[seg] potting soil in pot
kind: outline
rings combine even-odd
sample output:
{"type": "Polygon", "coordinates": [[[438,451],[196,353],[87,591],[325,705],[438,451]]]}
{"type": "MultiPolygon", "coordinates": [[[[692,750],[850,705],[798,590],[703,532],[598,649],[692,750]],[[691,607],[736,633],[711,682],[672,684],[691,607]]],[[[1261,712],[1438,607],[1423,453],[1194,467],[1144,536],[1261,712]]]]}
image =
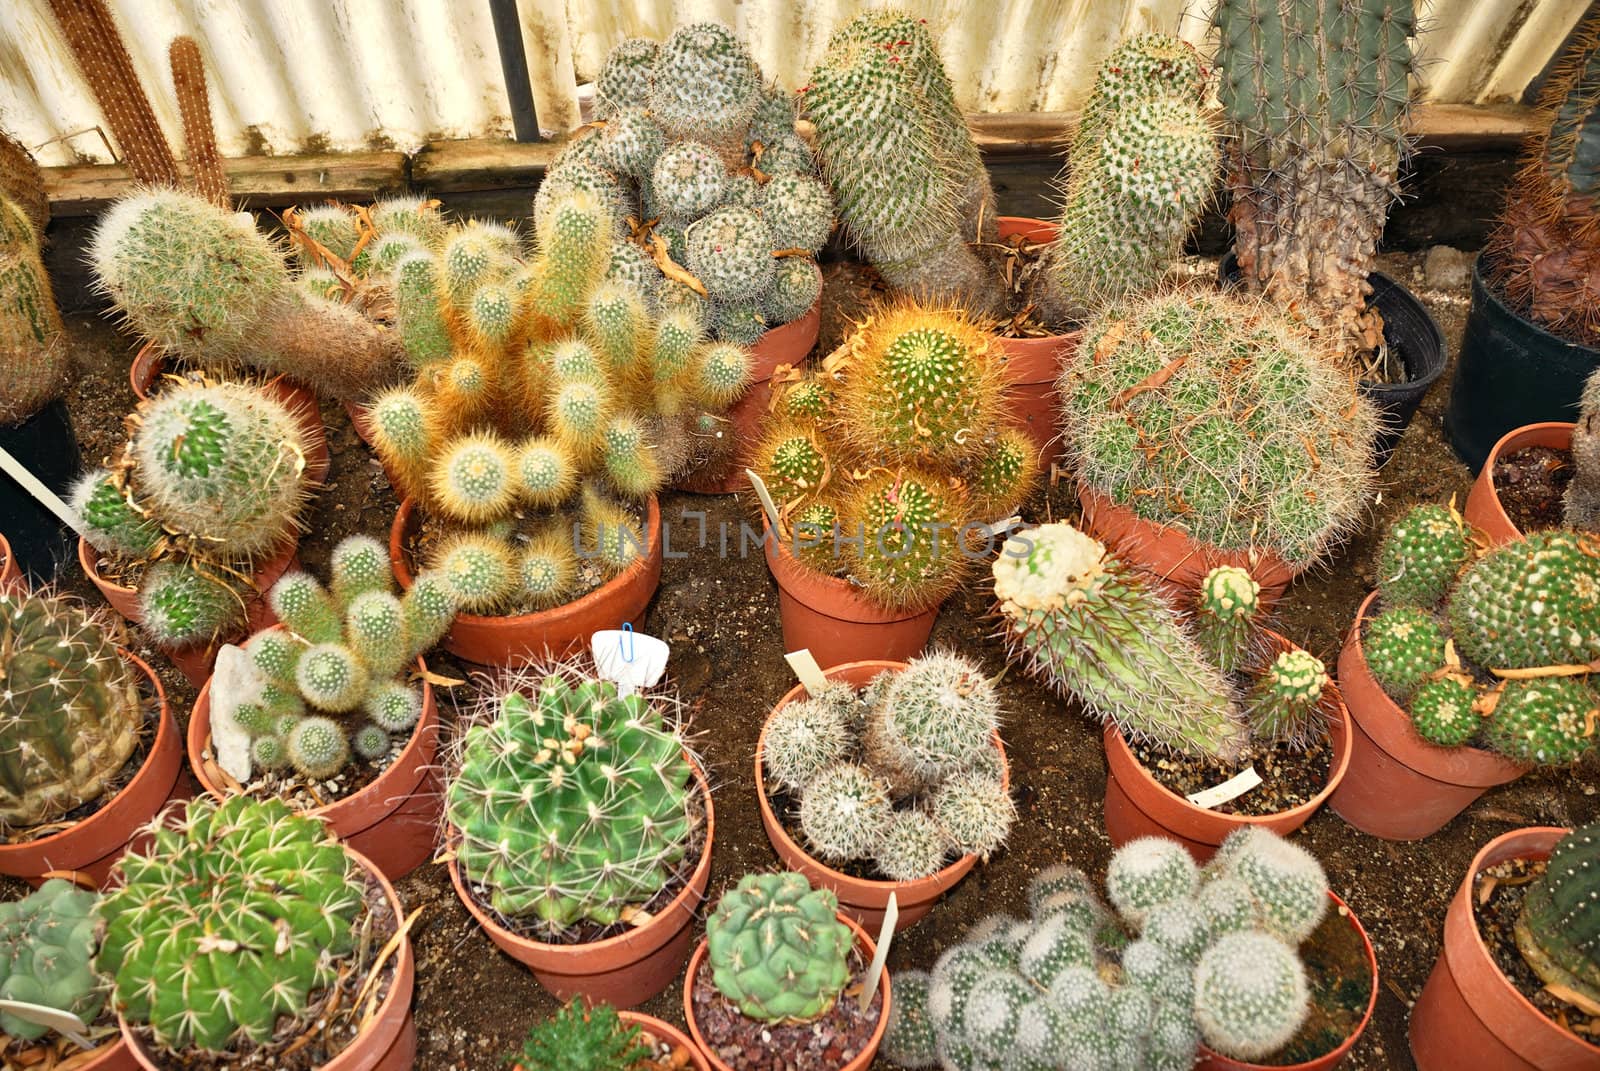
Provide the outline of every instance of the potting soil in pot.
{"type": "Polygon", "coordinates": [[[1511,859],[1489,868],[1476,876],[1472,898],[1475,925],[1496,966],[1513,987],[1546,1017],[1591,1044],[1600,1044],[1600,1016],[1590,1014],[1552,995],[1545,987],[1545,983],[1524,960],[1517,946],[1514,931],[1528,887],[1546,872],[1546,860],[1511,859]]]}
{"type": "Polygon", "coordinates": [[[306,812],[348,798],[370,785],[391,766],[413,738],[413,730],[392,739],[389,752],[375,760],[368,760],[352,751],[345,765],[331,778],[316,780],[310,779],[287,766],[280,769],[258,771],[242,789],[252,795],[282,799],[297,811],[306,812]]]}
{"type": "Polygon", "coordinates": [[[1563,496],[1574,475],[1571,452],[1542,446],[1529,446],[1496,458],[1494,476],[1495,491],[1507,516],[1522,532],[1561,527],[1563,519],[1563,496]]]}
{"type": "Polygon", "coordinates": [[[1247,816],[1269,816],[1309,803],[1327,787],[1333,758],[1331,742],[1325,737],[1300,751],[1282,742],[1269,745],[1253,744],[1236,763],[1225,763],[1209,758],[1174,755],[1146,744],[1129,744],[1133,755],[1152,777],[1174,794],[1185,797],[1223,783],[1252,765],[1263,783],[1233,799],[1210,808],[1217,813],[1247,816]]]}
{"type": "Polygon", "coordinates": [[[725,999],[715,988],[709,959],[702,962],[693,983],[694,1012],[697,1025],[711,1053],[736,1071],[838,1071],[865,1049],[877,1027],[882,1007],[881,985],[866,1011],[860,1010],[858,998],[867,966],[858,949],[852,950],[850,979],[833,1009],[815,1022],[790,1026],[772,1025],[745,1017],[734,1004],[725,999]]]}
{"type": "Polygon", "coordinates": [[[1310,1010],[1305,1023],[1285,1047],[1271,1057],[1255,1061],[1264,1066],[1291,1066],[1316,1059],[1338,1048],[1362,1024],[1372,993],[1372,973],[1363,941],[1342,907],[1334,904],[1311,937],[1298,948],[1306,970],[1310,996],[1310,1010]]]}

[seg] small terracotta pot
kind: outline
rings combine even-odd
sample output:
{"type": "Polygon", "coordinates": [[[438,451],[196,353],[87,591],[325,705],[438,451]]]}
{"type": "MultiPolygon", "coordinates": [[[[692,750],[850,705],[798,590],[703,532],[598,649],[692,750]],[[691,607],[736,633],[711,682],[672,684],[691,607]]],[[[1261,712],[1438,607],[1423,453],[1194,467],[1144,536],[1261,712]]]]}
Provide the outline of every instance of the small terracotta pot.
{"type": "Polygon", "coordinates": [[[700,494],[728,494],[748,489],[749,484],[744,472],[761,437],[772,393],[771,378],[780,365],[802,368],[817,339],[820,326],[820,297],[810,310],[797,319],[766,332],[752,347],[752,383],[744,395],[727,410],[724,434],[733,437],[735,455],[709,473],[696,474],[678,484],[679,489],[700,494]]]}
{"type": "MultiPolygon", "coordinates": [[[[274,556],[256,568],[251,577],[256,592],[245,597],[246,632],[252,633],[275,625],[277,620],[265,595],[284,573],[300,568],[297,553],[299,540],[295,540],[274,556]]],[[[80,536],[78,543],[78,560],[85,574],[116,612],[131,624],[140,624],[142,619],[138,591],[105,579],[98,571],[96,551],[80,536]]],[[[211,644],[161,650],[194,686],[198,687],[210,677],[219,646],[238,637],[219,638],[211,644]]]]}
{"type": "MultiPolygon", "coordinates": [[[[433,856],[444,801],[436,766],[440,723],[431,684],[422,679],[424,702],[421,716],[402,752],[374,781],[352,795],[306,812],[325,821],[347,845],[369,858],[390,880],[399,880],[433,856]]],[[[208,678],[199,691],[188,725],[187,750],[189,765],[203,788],[220,797],[230,793],[213,757],[209,692],[211,682],[208,678]]],[[[428,670],[420,657],[416,664],[420,673],[428,670]]]]}
{"type": "MultiPolygon", "coordinates": [[[[903,931],[928,913],[945,892],[959,883],[976,863],[977,856],[967,854],[931,876],[908,882],[860,879],[835,870],[815,859],[788,835],[765,790],[763,758],[766,728],[764,724],[755,753],[755,784],[763,825],[773,847],[788,869],[803,873],[814,887],[830,888],[839,900],[839,910],[875,933],[880,931],[891,893],[896,896],[899,911],[895,932],[903,931]]],[[[840,664],[826,671],[826,677],[861,689],[883,671],[899,672],[906,668],[905,662],[865,661],[840,664]]],[[[796,685],[779,700],[767,720],[785,707],[808,696],[804,685],[796,685]]],[[[997,733],[993,742],[1002,759],[1002,784],[1009,788],[1009,769],[1003,745],[997,733]]]]}
{"type": "MultiPolygon", "coordinates": [[[[712,1071],[744,1071],[729,1066],[714,1053],[700,1030],[695,1016],[693,994],[699,967],[708,953],[708,943],[702,938],[689,961],[683,992],[684,1007],[689,1031],[712,1071]]],[[[877,1026],[863,1050],[841,1067],[838,1071],[866,1071],[871,1066],[883,1039],[892,1010],[892,995],[890,973],[886,968],[881,975],[882,1002],[877,1026]]],[[[841,912],[837,918],[849,926],[853,932],[864,963],[870,963],[876,952],[876,945],[871,936],[853,919],[841,912]]],[[[843,996],[839,999],[851,999],[843,996]]]]}
{"type": "Polygon", "coordinates": [[[1177,528],[1144,519],[1081,482],[1077,493],[1082,510],[1082,528],[1131,565],[1154,578],[1167,594],[1184,606],[1192,602],[1206,575],[1215,567],[1227,565],[1246,569],[1260,585],[1262,605],[1269,606],[1279,600],[1290,583],[1302,570],[1267,550],[1226,550],[1193,540],[1177,528]]]}
{"type": "Polygon", "coordinates": [[[696,1044],[685,1034],[674,1026],[654,1017],[623,1009],[617,1014],[625,1024],[638,1026],[643,1033],[657,1042],[686,1053],[696,1071],[712,1071],[696,1044]]]}
{"type": "MultiPolygon", "coordinates": [[[[411,1071],[416,1061],[417,1034],[411,1006],[415,983],[415,960],[410,938],[403,937],[394,956],[396,972],[388,991],[361,1033],[333,1059],[319,1067],[317,1071],[411,1071]]],[[[397,922],[406,918],[406,912],[390,882],[372,861],[347,846],[347,850],[354,860],[378,882],[397,922]]],[[[135,1034],[129,1024],[119,1016],[123,1037],[142,1071],[164,1071],[163,1067],[135,1034]]]]}
{"type": "Polygon", "coordinates": [[[1492,787],[1512,782],[1530,769],[1491,752],[1471,747],[1442,748],[1424,741],[1416,732],[1407,713],[1388,696],[1369,671],[1362,647],[1362,624],[1369,619],[1377,591],[1363,600],[1338,660],[1338,679],[1351,716],[1350,770],[1329,801],[1328,808],[1358,830],[1388,840],[1420,840],[1438,831],[1492,787]]]}
{"type": "Polygon", "coordinates": [[[923,651],[943,602],[927,608],[887,609],[866,596],[863,589],[840,578],[828,576],[799,562],[780,538],[775,536],[764,518],[764,551],[769,568],[779,587],[779,610],[785,651],[809,649],[821,668],[867,659],[903,663],[923,651]]]}
{"type": "Polygon", "coordinates": [[[452,850],[448,859],[449,874],[459,899],[500,949],[530,969],[539,983],[562,1002],[581,996],[591,1004],[606,1003],[622,1009],[635,1006],[660,994],[678,977],[692,944],[692,924],[704,899],[709,880],[716,819],[710,787],[697,763],[693,770],[705,805],[706,827],[701,856],[685,887],[646,923],[624,933],[598,941],[567,945],[546,943],[512,933],[470,895],[452,850]]]}
{"type": "Polygon", "coordinates": [[[1328,1071],[1342,1063],[1367,1028],[1374,1010],[1378,993],[1379,969],[1374,949],[1368,935],[1355,914],[1339,896],[1330,891],[1326,894],[1333,902],[1335,911],[1341,911],[1361,940],[1370,971],[1370,995],[1362,1020],[1338,1047],[1318,1058],[1291,1065],[1263,1065],[1237,1060],[1214,1052],[1202,1043],[1195,1071],[1328,1071]]]}
{"type": "MultiPolygon", "coordinates": [[[[646,552],[621,574],[572,602],[544,611],[520,615],[494,617],[460,613],[441,644],[445,650],[466,661],[487,666],[507,666],[547,656],[561,658],[585,647],[594,631],[618,628],[627,621],[637,630],[644,624],[646,610],[659,585],[663,558],[660,510],[656,496],[649,498],[647,509],[646,552]]],[[[401,503],[390,533],[391,567],[401,588],[409,590],[415,580],[405,547],[412,531],[419,522],[413,499],[405,498],[401,503]]]]}
{"type": "MultiPolygon", "coordinates": [[[[1200,863],[1208,861],[1228,834],[1240,826],[1260,826],[1284,836],[1302,827],[1340,785],[1350,765],[1350,742],[1349,715],[1336,684],[1331,678],[1324,690],[1324,705],[1333,713],[1328,725],[1333,754],[1327,785],[1314,798],[1290,810],[1263,816],[1225,814],[1202,808],[1164,787],[1141,765],[1114,724],[1107,724],[1103,737],[1108,766],[1104,808],[1107,832],[1114,848],[1140,836],[1161,836],[1181,842],[1200,863]]],[[[1266,633],[1282,652],[1298,649],[1289,640],[1271,631],[1266,633]]]]}
{"type": "Polygon", "coordinates": [[[120,652],[144,677],[160,706],[156,733],[139,771],[111,800],[93,814],[56,833],[30,841],[0,845],[0,874],[15,876],[37,885],[51,872],[72,871],[97,887],[105,884],[114,863],[130,848],[144,843],[143,830],[169,802],[191,796],[193,788],[183,774],[181,733],[171,714],[162,685],[148,665],[126,649],[120,652]]]}
{"type": "MultiPolygon", "coordinates": [[[[1011,424],[1028,434],[1037,446],[1040,463],[1045,468],[1063,453],[1058,427],[1058,404],[1056,384],[1064,365],[1076,351],[1083,333],[1079,329],[1063,334],[1029,338],[999,338],[998,342],[1006,357],[1005,378],[1009,388],[1005,402],[1011,424]]],[[[997,216],[996,223],[1001,241],[1018,235],[1035,242],[1053,242],[1057,233],[1056,225],[1046,221],[1023,217],[997,216]]]]}
{"type": "Polygon", "coordinates": [[[4,535],[0,533],[0,592],[10,591],[20,586],[21,580],[21,571],[11,552],[10,546],[4,535]]]}
{"type": "Polygon", "coordinates": [[[1555,827],[1529,827],[1498,836],[1477,853],[1447,909],[1442,952],[1412,1010],[1409,1027],[1410,1049],[1419,1071],[1456,1071],[1465,1067],[1500,1071],[1593,1071],[1600,1066],[1600,1047],[1585,1041],[1545,1016],[1503,976],[1484,943],[1474,917],[1474,880],[1479,873],[1505,860],[1545,860],[1568,830],[1555,827]]]}
{"type": "Polygon", "coordinates": [[[1563,422],[1544,422],[1520,427],[1508,432],[1497,441],[1475,479],[1465,504],[1464,519],[1481,533],[1492,547],[1522,539],[1524,535],[1505,512],[1498,495],[1494,480],[1495,463],[1498,459],[1527,447],[1545,447],[1562,451],[1570,451],[1574,424],[1563,422]]]}

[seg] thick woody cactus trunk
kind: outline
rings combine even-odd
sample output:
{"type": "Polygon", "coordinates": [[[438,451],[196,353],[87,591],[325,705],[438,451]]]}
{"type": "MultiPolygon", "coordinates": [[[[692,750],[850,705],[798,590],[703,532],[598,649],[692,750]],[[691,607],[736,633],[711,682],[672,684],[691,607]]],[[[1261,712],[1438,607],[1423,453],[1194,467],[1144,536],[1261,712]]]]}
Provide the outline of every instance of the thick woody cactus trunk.
{"type": "Polygon", "coordinates": [[[231,208],[228,182],[222,166],[213,128],[203,62],[199,46],[192,37],[179,36],[170,43],[169,54],[174,88],[184,127],[185,145],[194,187],[203,198],[224,209],[231,208]]]}

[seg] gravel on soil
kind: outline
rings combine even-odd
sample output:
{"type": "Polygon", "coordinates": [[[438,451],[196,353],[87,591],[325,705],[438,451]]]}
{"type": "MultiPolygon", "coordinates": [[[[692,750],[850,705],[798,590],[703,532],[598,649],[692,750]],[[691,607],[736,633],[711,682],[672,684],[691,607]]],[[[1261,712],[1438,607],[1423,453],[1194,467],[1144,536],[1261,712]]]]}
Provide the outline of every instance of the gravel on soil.
{"type": "Polygon", "coordinates": [[[1575,473],[1571,451],[1532,445],[1495,459],[1495,489],[1506,515],[1523,533],[1562,525],[1564,494],[1575,473]]]}

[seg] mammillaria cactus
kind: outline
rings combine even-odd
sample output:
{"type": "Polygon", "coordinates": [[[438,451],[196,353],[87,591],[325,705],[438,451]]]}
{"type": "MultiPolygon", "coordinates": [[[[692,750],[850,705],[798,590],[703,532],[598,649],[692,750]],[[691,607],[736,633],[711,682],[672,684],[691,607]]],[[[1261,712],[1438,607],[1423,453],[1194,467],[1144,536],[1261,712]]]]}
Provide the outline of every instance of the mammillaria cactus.
{"type": "Polygon", "coordinates": [[[1378,587],[1387,606],[1409,605],[1427,608],[1437,605],[1453,585],[1462,568],[1472,559],[1472,544],[1462,518],[1451,509],[1435,504],[1423,504],[1413,508],[1390,528],[1378,551],[1378,587]]]}
{"type": "Polygon", "coordinates": [[[121,883],[102,899],[97,911],[105,930],[96,965],[113,979],[114,1004],[131,1025],[147,1030],[158,1047],[172,1051],[225,1052],[241,1043],[266,1044],[285,1018],[305,1016],[317,993],[336,983],[356,950],[365,894],[356,864],[320,820],[295,815],[283,801],[233,797],[221,803],[203,797],[192,802],[176,822],[158,827],[148,848],[128,853],[116,866],[121,883]]]}
{"type": "Polygon", "coordinates": [[[642,1039],[640,1027],[623,1022],[612,1005],[602,1004],[589,1008],[579,999],[565,1005],[551,1017],[538,1023],[529,1031],[516,1058],[517,1064],[523,1071],[643,1071],[656,1066],[650,1046],[642,1039]]]}
{"type": "Polygon", "coordinates": [[[56,819],[107,790],[135,751],[143,722],[143,706],[136,673],[118,651],[119,630],[62,596],[0,591],[0,675],[6,683],[0,699],[0,826],[13,832],[56,819]]]}
{"type": "Polygon", "coordinates": [[[1515,928],[1516,943],[1526,961],[1547,985],[1569,987],[1593,1000],[1600,1000],[1600,883],[1600,823],[1593,823],[1567,833],[1557,844],[1548,861],[1545,871],[1528,889],[1515,928]]]}
{"type": "Polygon", "coordinates": [[[554,935],[585,921],[605,926],[630,917],[668,884],[686,856],[694,835],[694,776],[674,710],[665,696],[618,695],[615,685],[577,667],[519,670],[491,701],[487,719],[471,726],[463,740],[459,767],[446,790],[446,815],[460,838],[456,858],[465,880],[480,888],[494,911],[554,935]]]}
{"type": "Polygon", "coordinates": [[[1462,656],[1487,668],[1516,669],[1587,663],[1600,656],[1600,543],[1592,535],[1553,530],[1532,533],[1487,555],[1466,570],[1450,596],[1448,610],[1452,636],[1462,656]]]}
{"type": "Polygon", "coordinates": [[[1275,1052],[1292,1038],[1307,1014],[1308,990],[1304,969],[1293,949],[1266,933],[1249,932],[1224,935],[1202,955],[1195,969],[1195,1017],[1207,1044],[1225,1055],[1251,1061],[1275,1052]]]}
{"type": "MultiPolygon", "coordinates": [[[[0,1000],[24,1002],[68,1012],[92,1025],[105,1003],[108,988],[92,962],[97,947],[95,911],[98,894],[53,877],[25,898],[0,904],[0,1000]]],[[[27,1041],[44,1037],[49,1028],[9,1012],[0,1012],[0,1029],[11,1038],[27,1041]]]]}
{"type": "Polygon", "coordinates": [[[64,386],[68,367],[68,351],[59,312],[42,262],[36,228],[18,204],[0,192],[0,427],[21,422],[58,396],[64,386]]]}
{"type": "Polygon", "coordinates": [[[811,888],[804,876],[793,872],[744,875],[735,888],[725,893],[706,924],[708,960],[716,990],[749,1018],[772,1024],[796,1024],[814,1021],[832,1010],[850,976],[849,956],[855,940],[850,927],[837,918],[838,904],[832,891],[811,888]]]}
{"type": "Polygon", "coordinates": [[[1445,632],[1434,617],[1414,607],[1398,606],[1384,611],[1369,622],[1365,642],[1369,668],[1377,681],[1393,696],[1399,699],[1406,699],[1430,676],[1445,665],[1445,632]]]}

